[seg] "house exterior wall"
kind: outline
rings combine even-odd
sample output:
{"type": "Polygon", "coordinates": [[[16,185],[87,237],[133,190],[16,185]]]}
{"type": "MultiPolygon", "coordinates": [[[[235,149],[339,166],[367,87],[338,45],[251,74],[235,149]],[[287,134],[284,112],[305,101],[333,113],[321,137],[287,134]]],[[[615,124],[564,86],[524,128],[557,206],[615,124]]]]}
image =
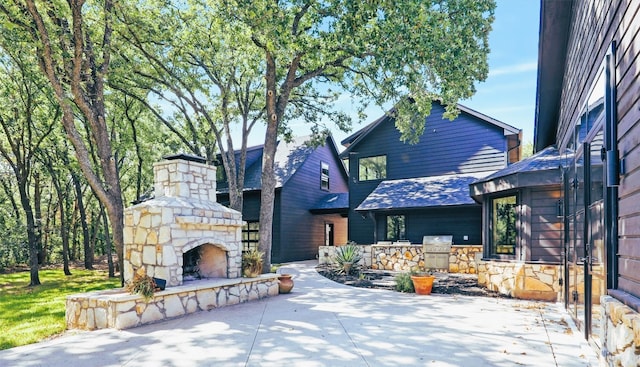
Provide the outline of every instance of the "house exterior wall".
{"type": "Polygon", "coordinates": [[[609,275],[608,292],[612,297],[603,296],[600,305],[602,312],[601,336],[603,361],[608,365],[636,366],[640,358],[640,321],[640,237],[640,158],[640,118],[638,85],[640,44],[640,1],[618,1],[594,0],[590,1],[574,1],[570,26],[556,137],[559,147],[566,146],[598,73],[598,68],[615,41],[615,118],[617,149],[620,160],[620,184],[613,200],[617,204],[618,212],[614,222],[617,226],[617,249],[611,249],[613,258],[608,269],[609,275]]]}
{"type": "Polygon", "coordinates": [[[348,190],[346,179],[341,170],[342,163],[332,149],[327,146],[318,148],[296,171],[281,190],[279,197],[280,207],[278,223],[279,228],[274,227],[274,238],[276,231],[279,235],[279,252],[273,252],[274,262],[284,262],[302,260],[315,259],[318,253],[318,247],[324,244],[324,230],[325,222],[330,222],[334,224],[334,243],[343,245],[346,241],[345,234],[348,220],[338,215],[313,214],[308,210],[326,195],[333,192],[344,192],[348,190]],[[321,189],[321,162],[329,163],[329,191],[321,189]]]}
{"type": "MultiPolygon", "coordinates": [[[[392,119],[388,119],[380,124],[355,146],[349,154],[349,239],[361,244],[373,243],[374,221],[353,210],[377,187],[381,180],[359,182],[358,177],[359,158],[386,155],[387,173],[385,180],[442,175],[448,174],[496,171],[507,166],[507,139],[502,128],[462,112],[454,121],[442,118],[443,107],[434,102],[430,116],[426,118],[425,131],[419,142],[414,145],[402,142],[392,119]]],[[[466,235],[479,237],[481,232],[480,218],[475,229],[469,229],[469,224],[459,221],[460,227],[453,226],[447,234],[453,234],[456,239],[466,235]]],[[[415,233],[420,240],[425,233],[415,233]]]]}
{"type": "Polygon", "coordinates": [[[562,235],[562,218],[557,215],[557,202],[561,197],[561,193],[559,185],[555,187],[541,187],[531,188],[527,190],[528,222],[530,226],[530,231],[525,231],[528,245],[525,258],[529,261],[552,263],[560,263],[562,260],[562,250],[563,246],[562,235]]]}
{"type": "MultiPolygon", "coordinates": [[[[422,244],[423,236],[428,235],[446,235],[453,234],[453,244],[460,245],[477,244],[481,244],[481,228],[482,224],[481,211],[481,205],[452,207],[448,208],[435,208],[402,212],[405,216],[407,232],[406,239],[412,243],[417,244],[422,244]]],[[[386,241],[386,215],[380,214],[376,216],[377,228],[377,241],[386,241]]],[[[389,211],[389,215],[397,214],[389,211]]]]}
{"type": "Polygon", "coordinates": [[[618,133],[617,138],[620,158],[624,163],[624,171],[621,175],[618,196],[619,207],[618,220],[618,264],[619,268],[618,289],[627,292],[636,297],[640,297],[640,208],[637,204],[640,200],[640,112],[637,107],[640,95],[637,91],[637,81],[640,71],[637,65],[638,50],[640,39],[636,36],[640,30],[640,4],[636,3],[601,1],[579,2],[574,3],[573,14],[561,103],[560,122],[558,129],[558,141],[563,142],[568,140],[572,126],[578,118],[590,87],[597,74],[597,70],[612,42],[616,42],[616,105],[618,133]]]}
{"type": "MultiPolygon", "coordinates": [[[[272,238],[272,263],[313,259],[317,256],[319,246],[324,244],[325,223],[334,223],[334,244],[344,244],[347,240],[347,219],[337,214],[311,214],[310,209],[329,193],[346,193],[348,189],[346,172],[335,148],[332,138],[328,138],[326,144],[315,149],[309,154],[294,158],[304,160],[291,176],[285,181],[282,187],[278,187],[275,191],[272,238]],[[321,162],[329,163],[330,185],[329,190],[323,190],[320,186],[321,162]]],[[[247,222],[258,222],[260,217],[260,190],[244,191],[242,219],[247,222]]],[[[252,176],[246,178],[253,187],[260,186],[258,178],[262,149],[249,148],[247,154],[247,174],[252,176]]],[[[218,194],[218,201],[228,205],[228,193],[218,194]]],[[[218,182],[218,187],[226,188],[227,182],[218,182]]]]}

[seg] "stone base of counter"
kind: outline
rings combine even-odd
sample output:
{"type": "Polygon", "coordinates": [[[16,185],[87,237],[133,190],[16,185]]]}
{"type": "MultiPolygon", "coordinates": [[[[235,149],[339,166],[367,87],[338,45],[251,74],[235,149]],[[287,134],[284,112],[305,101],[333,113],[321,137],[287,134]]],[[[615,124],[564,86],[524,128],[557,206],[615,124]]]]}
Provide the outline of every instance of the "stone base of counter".
{"type": "Polygon", "coordinates": [[[554,302],[561,299],[562,291],[562,287],[560,283],[561,271],[561,265],[500,262],[487,260],[480,263],[478,275],[478,283],[490,290],[519,299],[537,300],[554,302]]]}
{"type": "Polygon", "coordinates": [[[187,282],[183,285],[169,288],[163,291],[156,292],[153,297],[147,301],[140,295],[132,295],[121,288],[117,289],[79,294],[67,296],[66,305],[66,323],[68,329],[94,330],[107,328],[126,329],[173,318],[196,312],[209,310],[220,307],[242,303],[278,295],[278,274],[264,274],[256,278],[214,279],[198,280],[187,282]]]}

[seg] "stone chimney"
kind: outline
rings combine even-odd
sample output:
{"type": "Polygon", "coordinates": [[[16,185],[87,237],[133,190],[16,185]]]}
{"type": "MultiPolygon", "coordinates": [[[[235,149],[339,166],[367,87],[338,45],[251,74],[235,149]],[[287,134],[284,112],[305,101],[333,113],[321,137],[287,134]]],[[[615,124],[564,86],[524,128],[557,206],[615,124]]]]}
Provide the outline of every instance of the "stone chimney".
{"type": "Polygon", "coordinates": [[[241,276],[242,236],[242,214],[216,202],[216,167],[207,165],[203,158],[180,154],[167,157],[162,161],[154,164],[155,190],[155,197],[125,209],[124,218],[124,280],[130,280],[137,269],[144,268],[147,275],[167,280],[167,286],[183,285],[185,254],[199,249],[198,259],[194,260],[190,258],[189,262],[195,261],[201,278],[237,278],[241,276]]]}

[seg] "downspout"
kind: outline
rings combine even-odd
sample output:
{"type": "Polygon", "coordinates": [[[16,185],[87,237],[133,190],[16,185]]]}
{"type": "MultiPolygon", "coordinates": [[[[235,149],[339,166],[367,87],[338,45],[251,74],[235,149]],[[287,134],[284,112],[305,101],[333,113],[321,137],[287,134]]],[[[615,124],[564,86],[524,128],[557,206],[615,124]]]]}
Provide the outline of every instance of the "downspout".
{"type": "Polygon", "coordinates": [[[604,140],[606,176],[606,185],[604,202],[605,210],[605,244],[607,249],[606,254],[607,258],[606,262],[607,268],[606,274],[607,280],[607,289],[618,289],[618,263],[617,259],[618,247],[618,195],[619,177],[621,173],[624,174],[624,167],[620,167],[621,163],[619,158],[617,136],[617,104],[615,68],[616,57],[615,59],[616,42],[614,40],[611,45],[610,52],[605,56],[606,60],[606,66],[605,70],[607,86],[605,92],[605,123],[604,140]]]}
{"type": "Polygon", "coordinates": [[[373,244],[375,244],[378,242],[377,237],[377,223],[375,214],[371,211],[368,211],[367,213],[367,217],[370,218],[373,222],[373,244]]]}

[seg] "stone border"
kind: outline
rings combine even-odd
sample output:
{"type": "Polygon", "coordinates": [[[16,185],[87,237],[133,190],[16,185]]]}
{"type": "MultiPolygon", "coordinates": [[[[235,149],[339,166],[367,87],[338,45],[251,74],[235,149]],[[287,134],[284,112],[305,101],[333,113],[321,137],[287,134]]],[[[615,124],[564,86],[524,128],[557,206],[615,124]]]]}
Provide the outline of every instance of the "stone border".
{"type": "Polygon", "coordinates": [[[611,296],[604,295],[600,297],[602,315],[600,331],[600,338],[603,342],[601,359],[604,359],[605,365],[610,366],[637,366],[640,359],[640,314],[611,296]]]}
{"type": "MultiPolygon", "coordinates": [[[[390,244],[392,245],[358,245],[361,249],[362,259],[359,264],[367,268],[383,270],[402,271],[409,271],[416,266],[424,266],[424,258],[422,254],[423,248],[422,244],[410,245],[390,244]]],[[[452,245],[449,256],[449,272],[454,273],[466,273],[473,274],[478,273],[480,261],[482,254],[482,245],[452,245]]],[[[340,246],[320,246],[318,255],[319,265],[330,265],[334,263],[332,259],[335,254],[335,249],[340,246]]]]}
{"type": "Polygon", "coordinates": [[[74,329],[91,330],[108,328],[125,329],[174,318],[201,311],[205,311],[220,307],[242,303],[278,295],[278,274],[263,274],[257,278],[215,279],[199,280],[188,282],[181,286],[172,287],[155,293],[152,299],[145,301],[143,297],[125,292],[122,288],[67,296],[66,303],[66,317],[67,329],[74,329]]]}
{"type": "Polygon", "coordinates": [[[560,284],[560,279],[562,272],[562,267],[559,265],[543,264],[530,264],[518,262],[509,262],[481,261],[478,274],[478,283],[490,290],[519,299],[550,301],[554,302],[562,298],[562,287],[560,284]]]}

